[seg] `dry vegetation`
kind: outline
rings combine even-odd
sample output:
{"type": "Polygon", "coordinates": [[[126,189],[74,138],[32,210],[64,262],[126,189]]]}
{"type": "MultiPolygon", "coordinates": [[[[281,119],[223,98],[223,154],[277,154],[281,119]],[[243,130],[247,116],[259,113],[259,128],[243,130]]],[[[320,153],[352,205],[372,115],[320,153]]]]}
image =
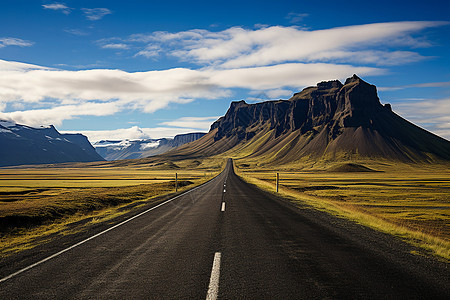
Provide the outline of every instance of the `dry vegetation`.
{"type": "Polygon", "coordinates": [[[137,165],[126,167],[110,166],[106,164],[96,165],[71,165],[47,167],[13,168],[4,168],[0,170],[0,256],[4,256],[14,252],[33,247],[40,243],[45,242],[56,235],[73,233],[87,228],[90,224],[109,220],[125,213],[142,205],[157,201],[156,197],[170,194],[175,192],[175,173],[178,173],[178,182],[179,192],[200,184],[208,180],[220,172],[223,161],[184,161],[176,164],[152,166],[146,165],[137,165]]]}
{"type": "Polygon", "coordinates": [[[398,236],[415,245],[422,247],[425,253],[432,253],[450,261],[450,173],[448,165],[412,165],[388,162],[366,161],[354,162],[350,164],[323,162],[319,164],[291,165],[276,169],[264,166],[257,162],[238,160],[236,163],[239,174],[248,181],[270,191],[275,191],[275,173],[280,172],[280,193],[298,203],[305,203],[319,209],[327,211],[339,216],[351,219],[364,225],[398,236]]]}

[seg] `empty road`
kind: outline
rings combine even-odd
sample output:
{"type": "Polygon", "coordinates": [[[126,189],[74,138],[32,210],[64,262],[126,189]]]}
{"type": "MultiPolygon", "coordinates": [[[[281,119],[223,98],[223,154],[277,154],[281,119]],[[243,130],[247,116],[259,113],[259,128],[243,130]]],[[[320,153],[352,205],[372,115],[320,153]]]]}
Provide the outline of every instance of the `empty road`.
{"type": "Polygon", "coordinates": [[[16,256],[7,258],[0,263],[0,299],[253,299],[450,299],[448,283],[449,275],[447,265],[436,260],[410,254],[411,247],[394,238],[308,208],[299,208],[245,183],[234,174],[231,159],[222,173],[211,181],[174,199],[143,209],[141,214],[131,219],[124,219],[107,226],[97,227],[90,232],[63,238],[16,256]]]}

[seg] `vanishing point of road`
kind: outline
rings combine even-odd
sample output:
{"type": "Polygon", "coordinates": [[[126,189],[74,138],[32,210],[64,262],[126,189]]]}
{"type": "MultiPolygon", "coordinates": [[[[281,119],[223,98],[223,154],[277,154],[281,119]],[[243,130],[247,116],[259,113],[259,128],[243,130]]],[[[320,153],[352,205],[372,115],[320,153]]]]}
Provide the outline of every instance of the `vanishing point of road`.
{"type": "Polygon", "coordinates": [[[413,248],[393,237],[306,207],[299,207],[244,182],[234,172],[230,159],[225,170],[211,181],[181,195],[157,204],[151,204],[135,215],[108,225],[100,225],[87,233],[61,238],[22,254],[10,257],[0,262],[0,299],[273,299],[450,299],[448,263],[412,254],[413,248]]]}

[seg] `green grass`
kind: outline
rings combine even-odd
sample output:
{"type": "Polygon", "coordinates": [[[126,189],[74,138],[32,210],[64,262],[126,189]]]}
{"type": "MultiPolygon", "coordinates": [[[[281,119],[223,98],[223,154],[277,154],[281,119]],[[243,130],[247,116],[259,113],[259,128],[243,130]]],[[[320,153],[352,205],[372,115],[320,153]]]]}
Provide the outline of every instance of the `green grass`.
{"type": "Polygon", "coordinates": [[[374,229],[398,236],[408,242],[423,248],[424,252],[436,255],[448,261],[450,256],[450,172],[446,165],[411,165],[382,162],[369,163],[365,165],[382,172],[327,172],[323,165],[319,165],[316,170],[303,167],[296,170],[295,166],[285,166],[284,170],[256,168],[250,168],[244,160],[236,162],[236,165],[245,164],[237,171],[244,179],[265,189],[273,192],[275,188],[275,173],[280,171],[280,193],[294,202],[307,204],[317,209],[323,210],[339,216],[347,218],[374,229]]]}

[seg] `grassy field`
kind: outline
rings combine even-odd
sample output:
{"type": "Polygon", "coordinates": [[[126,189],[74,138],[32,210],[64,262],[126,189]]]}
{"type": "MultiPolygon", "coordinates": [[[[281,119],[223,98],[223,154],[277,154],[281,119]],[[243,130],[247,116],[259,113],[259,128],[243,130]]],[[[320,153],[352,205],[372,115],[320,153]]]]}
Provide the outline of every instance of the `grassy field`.
{"type": "Polygon", "coordinates": [[[178,182],[179,192],[200,184],[208,180],[219,173],[223,165],[222,161],[207,162],[203,164],[193,164],[189,161],[181,163],[175,170],[170,163],[170,170],[163,167],[150,168],[145,165],[127,167],[87,166],[79,165],[56,167],[6,168],[0,169],[0,257],[19,251],[30,248],[47,241],[56,235],[70,234],[87,228],[90,224],[109,220],[139,206],[155,201],[156,197],[170,194],[175,192],[175,173],[178,173],[178,182]]]}
{"type": "Polygon", "coordinates": [[[361,172],[361,170],[367,171],[362,164],[355,164],[327,165],[322,165],[314,169],[309,166],[297,169],[291,165],[280,169],[266,168],[257,168],[239,160],[237,164],[239,174],[248,181],[270,191],[275,191],[275,180],[277,171],[280,175],[280,193],[298,203],[306,203],[317,209],[324,210],[336,215],[350,219],[370,227],[398,236],[415,245],[422,247],[425,253],[437,255],[446,260],[450,260],[450,172],[448,166],[430,165],[409,165],[386,163],[368,163],[369,168],[379,172],[361,172]]]}

